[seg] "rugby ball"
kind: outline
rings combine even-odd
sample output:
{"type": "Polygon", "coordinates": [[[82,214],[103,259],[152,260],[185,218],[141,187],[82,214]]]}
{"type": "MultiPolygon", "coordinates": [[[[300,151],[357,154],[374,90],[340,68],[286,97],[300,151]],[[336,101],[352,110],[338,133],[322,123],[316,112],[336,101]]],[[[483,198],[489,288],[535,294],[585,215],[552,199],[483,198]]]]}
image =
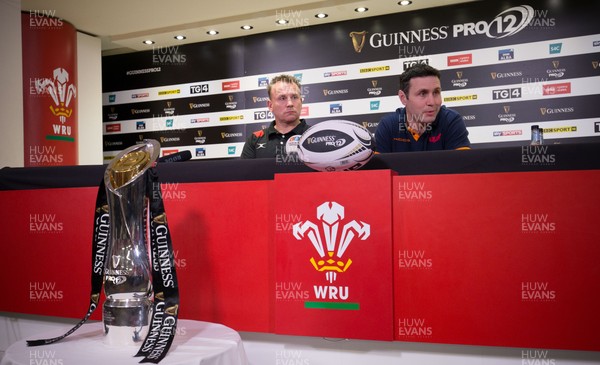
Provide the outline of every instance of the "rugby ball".
{"type": "Polygon", "coordinates": [[[372,134],[364,127],[354,122],[343,120],[329,120],[318,123],[310,128],[302,134],[298,143],[297,151],[299,159],[306,165],[311,168],[318,171],[345,171],[358,169],[365,165],[372,157],[374,153],[374,140],[372,134]]]}

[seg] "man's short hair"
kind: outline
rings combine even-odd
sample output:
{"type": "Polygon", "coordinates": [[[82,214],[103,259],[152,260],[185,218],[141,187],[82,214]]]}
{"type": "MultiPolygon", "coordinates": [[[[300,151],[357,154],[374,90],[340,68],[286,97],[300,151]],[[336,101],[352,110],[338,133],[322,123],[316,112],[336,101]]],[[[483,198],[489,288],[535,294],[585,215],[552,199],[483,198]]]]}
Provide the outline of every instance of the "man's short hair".
{"type": "Polygon", "coordinates": [[[300,91],[302,88],[300,82],[297,78],[291,75],[286,74],[282,74],[272,78],[267,86],[267,90],[269,98],[270,100],[271,96],[271,90],[274,84],[278,82],[281,82],[293,84],[297,85],[300,91]]]}
{"type": "Polygon", "coordinates": [[[400,84],[400,90],[402,90],[408,98],[410,85],[410,81],[412,78],[419,77],[435,76],[439,79],[441,79],[440,71],[435,68],[426,64],[415,64],[406,70],[399,76],[400,84]]]}

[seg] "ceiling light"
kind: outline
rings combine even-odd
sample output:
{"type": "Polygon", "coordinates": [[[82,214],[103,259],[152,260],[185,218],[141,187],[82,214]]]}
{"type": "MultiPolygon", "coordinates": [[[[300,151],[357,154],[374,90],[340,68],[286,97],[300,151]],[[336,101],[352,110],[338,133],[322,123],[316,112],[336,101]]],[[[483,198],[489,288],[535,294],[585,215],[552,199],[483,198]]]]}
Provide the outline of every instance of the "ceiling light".
{"type": "Polygon", "coordinates": [[[182,35],[176,35],[174,38],[178,40],[185,40],[186,38],[186,36],[182,35]]]}
{"type": "Polygon", "coordinates": [[[405,6],[412,4],[412,1],[410,0],[403,0],[398,2],[398,5],[405,6]]]}
{"type": "Polygon", "coordinates": [[[241,29],[245,30],[249,30],[253,29],[253,26],[249,25],[245,25],[241,26],[241,29]]]}
{"type": "Polygon", "coordinates": [[[206,34],[213,35],[217,35],[219,32],[215,30],[210,30],[206,32],[208,33],[206,34]]]}
{"type": "Polygon", "coordinates": [[[147,45],[150,45],[155,43],[154,41],[150,40],[144,40],[143,43],[147,45]]]}
{"type": "Polygon", "coordinates": [[[280,19],[275,22],[280,25],[284,25],[289,23],[289,21],[284,19],[280,19]]]}
{"type": "Polygon", "coordinates": [[[320,19],[328,17],[328,14],[323,13],[319,13],[315,15],[315,17],[320,18],[320,19]]]}
{"type": "Polygon", "coordinates": [[[359,7],[355,9],[355,11],[360,13],[368,11],[368,8],[364,7],[359,7]]]}

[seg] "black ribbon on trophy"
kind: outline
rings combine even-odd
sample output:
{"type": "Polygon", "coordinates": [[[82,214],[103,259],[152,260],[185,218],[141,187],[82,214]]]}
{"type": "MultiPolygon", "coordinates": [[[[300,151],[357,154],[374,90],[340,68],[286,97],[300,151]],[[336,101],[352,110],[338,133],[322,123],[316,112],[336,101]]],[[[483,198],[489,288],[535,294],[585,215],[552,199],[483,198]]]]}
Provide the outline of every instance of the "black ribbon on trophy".
{"type": "Polygon", "coordinates": [[[159,363],[166,355],[173,341],[176,332],[179,304],[179,292],[171,237],[166,217],[156,166],[160,146],[156,140],[144,140],[141,144],[128,148],[115,157],[108,167],[97,193],[92,246],[91,296],[88,311],[81,321],[63,335],[53,338],[27,341],[27,346],[37,346],[49,344],[59,341],[73,333],[87,321],[98,305],[103,284],[107,298],[103,314],[105,336],[114,336],[112,342],[118,344],[124,339],[135,343],[142,340],[139,334],[146,328],[148,332],[136,356],[143,356],[141,363],[159,363]],[[150,289],[154,295],[152,309],[149,314],[147,303],[150,289]],[[133,268],[130,259],[139,255],[141,265],[133,268]],[[134,288],[131,298],[119,299],[129,291],[125,287],[134,288]],[[149,271],[151,266],[151,284],[145,282],[145,271],[149,271]],[[138,222],[131,222],[131,215],[137,215],[138,222]],[[137,247],[128,247],[128,245],[137,239],[137,247]],[[120,189],[129,189],[129,198],[120,189]],[[129,214],[125,211],[132,207],[137,209],[129,214]],[[129,306],[131,302],[139,302],[137,307],[129,306]],[[148,257],[148,235],[150,248],[150,261],[148,257]],[[108,303],[109,296],[113,302],[108,303]]]}

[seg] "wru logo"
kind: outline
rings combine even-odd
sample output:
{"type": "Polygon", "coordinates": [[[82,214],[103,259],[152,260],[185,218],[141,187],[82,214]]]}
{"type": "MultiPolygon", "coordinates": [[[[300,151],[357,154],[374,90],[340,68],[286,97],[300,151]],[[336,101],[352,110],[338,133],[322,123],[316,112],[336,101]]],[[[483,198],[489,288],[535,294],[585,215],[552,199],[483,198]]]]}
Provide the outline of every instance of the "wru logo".
{"type": "Polygon", "coordinates": [[[311,258],[310,261],[316,270],[320,272],[325,272],[327,281],[331,283],[335,281],[337,277],[337,272],[341,273],[346,271],[353,262],[349,257],[346,261],[343,256],[353,239],[357,236],[362,240],[366,240],[370,235],[370,225],[362,221],[358,222],[353,220],[341,226],[345,216],[344,207],[336,202],[326,202],[317,207],[317,218],[321,222],[322,232],[318,225],[308,220],[303,222],[296,223],[293,227],[293,235],[298,240],[302,240],[307,236],[319,255],[319,259],[311,258]],[[323,237],[325,242],[325,247],[323,244],[323,237]]]}
{"type": "Polygon", "coordinates": [[[51,112],[56,116],[58,116],[61,123],[65,123],[67,118],[71,117],[72,110],[69,106],[72,99],[76,97],[76,87],[72,84],[67,84],[69,81],[69,74],[64,68],[56,68],[53,72],[53,80],[47,78],[36,80],[35,84],[37,92],[40,94],[46,92],[50,95],[55,105],[50,107],[51,112]]]}

